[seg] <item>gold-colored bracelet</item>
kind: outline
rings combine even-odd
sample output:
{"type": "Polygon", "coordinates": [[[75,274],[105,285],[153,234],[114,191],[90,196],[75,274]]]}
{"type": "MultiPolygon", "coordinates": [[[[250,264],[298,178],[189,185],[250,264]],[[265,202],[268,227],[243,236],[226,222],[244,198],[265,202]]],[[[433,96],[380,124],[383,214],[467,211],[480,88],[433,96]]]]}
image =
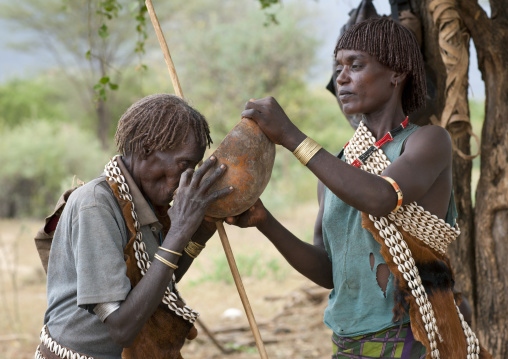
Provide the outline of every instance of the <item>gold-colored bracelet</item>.
{"type": "Polygon", "coordinates": [[[205,247],[205,245],[202,245],[191,240],[192,241],[189,241],[187,245],[184,249],[184,250],[191,258],[195,259],[201,252],[205,247]]]}
{"type": "Polygon", "coordinates": [[[310,137],[308,137],[304,140],[303,140],[293,152],[296,157],[302,164],[306,166],[310,159],[323,147],[320,145],[310,137]]]}
{"type": "Polygon", "coordinates": [[[401,206],[403,201],[403,194],[400,188],[396,182],[391,178],[386,176],[379,176],[384,179],[391,184],[395,191],[397,195],[397,204],[395,208],[395,209],[392,210],[392,212],[396,212],[401,206]]]}
{"type": "Polygon", "coordinates": [[[174,255],[182,256],[182,253],[181,253],[174,251],[171,250],[163,247],[161,246],[159,246],[159,250],[160,249],[169,253],[176,254],[174,255]]]}
{"type": "Polygon", "coordinates": [[[161,256],[156,253],[154,254],[154,258],[158,260],[169,267],[175,270],[179,267],[178,266],[170,262],[161,256]]]}

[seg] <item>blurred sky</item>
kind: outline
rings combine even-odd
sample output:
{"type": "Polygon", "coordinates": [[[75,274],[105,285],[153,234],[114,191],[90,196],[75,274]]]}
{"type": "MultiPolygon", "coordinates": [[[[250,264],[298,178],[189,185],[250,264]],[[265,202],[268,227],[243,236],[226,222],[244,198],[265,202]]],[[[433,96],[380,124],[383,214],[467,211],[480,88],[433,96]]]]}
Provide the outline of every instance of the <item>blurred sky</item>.
{"type": "MultiPolygon", "coordinates": [[[[319,15],[316,19],[316,33],[322,41],[317,57],[318,61],[312,70],[308,80],[313,84],[325,86],[331,74],[331,55],[340,29],[348,19],[348,13],[359,4],[360,0],[308,0],[307,4],[310,11],[317,11],[319,15]]],[[[30,54],[20,52],[10,49],[7,43],[23,36],[23,34],[13,33],[6,29],[5,23],[0,20],[0,82],[4,82],[9,79],[20,77],[29,76],[44,68],[49,67],[53,64],[47,55],[34,53],[30,54]]],[[[480,100],[484,98],[484,85],[478,68],[475,48],[471,45],[471,52],[469,77],[470,85],[469,96],[473,99],[480,100]]],[[[389,0],[374,0],[373,2],[379,14],[390,14],[389,0]]],[[[288,2],[293,0],[285,0],[282,2],[288,2]]]]}

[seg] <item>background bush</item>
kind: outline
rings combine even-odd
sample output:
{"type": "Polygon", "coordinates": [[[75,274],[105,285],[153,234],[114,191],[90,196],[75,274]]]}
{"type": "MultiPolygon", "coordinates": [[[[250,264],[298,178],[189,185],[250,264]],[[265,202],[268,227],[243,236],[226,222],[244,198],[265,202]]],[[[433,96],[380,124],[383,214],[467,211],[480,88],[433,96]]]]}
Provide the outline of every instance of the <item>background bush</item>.
{"type": "Polygon", "coordinates": [[[45,218],[54,207],[59,196],[72,185],[74,176],[84,181],[88,181],[101,174],[108,156],[100,147],[99,143],[95,136],[71,123],[50,122],[46,120],[26,121],[18,126],[2,131],[0,135],[0,163],[2,164],[0,174],[0,217],[29,216],[41,218],[45,218]]]}

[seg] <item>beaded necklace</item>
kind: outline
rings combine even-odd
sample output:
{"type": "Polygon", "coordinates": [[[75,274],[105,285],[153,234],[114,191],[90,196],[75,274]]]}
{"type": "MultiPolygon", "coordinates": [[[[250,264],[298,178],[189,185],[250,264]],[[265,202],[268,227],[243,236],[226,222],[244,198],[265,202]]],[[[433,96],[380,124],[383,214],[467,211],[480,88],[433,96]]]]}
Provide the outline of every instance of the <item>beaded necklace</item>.
{"type": "MultiPolygon", "coordinates": [[[[375,151],[379,150],[382,146],[388,142],[393,141],[394,137],[398,134],[402,132],[407,126],[409,122],[408,121],[408,117],[406,117],[404,121],[398,126],[394,129],[386,133],[380,140],[376,142],[372,145],[364,152],[355,159],[351,164],[352,165],[358,168],[363,165],[364,165],[367,160],[375,151]]],[[[338,156],[339,158],[343,156],[344,151],[350,142],[348,141],[341,151],[338,156]]]]}

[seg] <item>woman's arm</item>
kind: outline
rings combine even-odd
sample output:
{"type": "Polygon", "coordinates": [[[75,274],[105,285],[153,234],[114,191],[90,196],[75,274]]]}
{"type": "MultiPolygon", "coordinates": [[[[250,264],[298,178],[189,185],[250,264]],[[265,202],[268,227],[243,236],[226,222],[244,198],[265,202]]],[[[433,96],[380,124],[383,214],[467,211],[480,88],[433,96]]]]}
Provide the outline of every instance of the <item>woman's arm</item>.
{"type": "MultiPolygon", "coordinates": [[[[451,143],[448,133],[443,129],[437,126],[425,126],[417,131],[408,138],[403,154],[387,168],[383,174],[393,178],[401,189],[404,197],[403,204],[419,201],[426,195],[438,179],[448,182],[448,186],[439,186],[450,191],[451,187],[451,143]],[[442,173],[450,174],[449,178],[443,178],[442,173]]],[[[344,202],[361,211],[378,216],[384,216],[395,208],[397,201],[397,196],[391,184],[377,176],[347,164],[322,148],[307,164],[308,168],[317,176],[319,180],[344,202]]],[[[307,137],[288,118],[275,99],[270,97],[247,103],[246,109],[241,115],[255,121],[272,141],[285,147],[292,152],[307,137]]],[[[443,198],[434,193],[432,200],[439,200],[443,198]]],[[[439,194],[443,196],[444,190],[439,194]]]]}
{"type": "MultiPolygon", "coordinates": [[[[327,288],[333,288],[332,271],[332,264],[322,243],[322,239],[315,240],[315,245],[307,243],[299,239],[287,229],[276,219],[272,215],[264,206],[259,199],[248,211],[236,217],[228,217],[225,222],[242,227],[257,227],[273,244],[288,262],[291,266],[303,275],[317,284],[327,288]]],[[[317,220],[320,222],[319,215],[317,220]]]]}

